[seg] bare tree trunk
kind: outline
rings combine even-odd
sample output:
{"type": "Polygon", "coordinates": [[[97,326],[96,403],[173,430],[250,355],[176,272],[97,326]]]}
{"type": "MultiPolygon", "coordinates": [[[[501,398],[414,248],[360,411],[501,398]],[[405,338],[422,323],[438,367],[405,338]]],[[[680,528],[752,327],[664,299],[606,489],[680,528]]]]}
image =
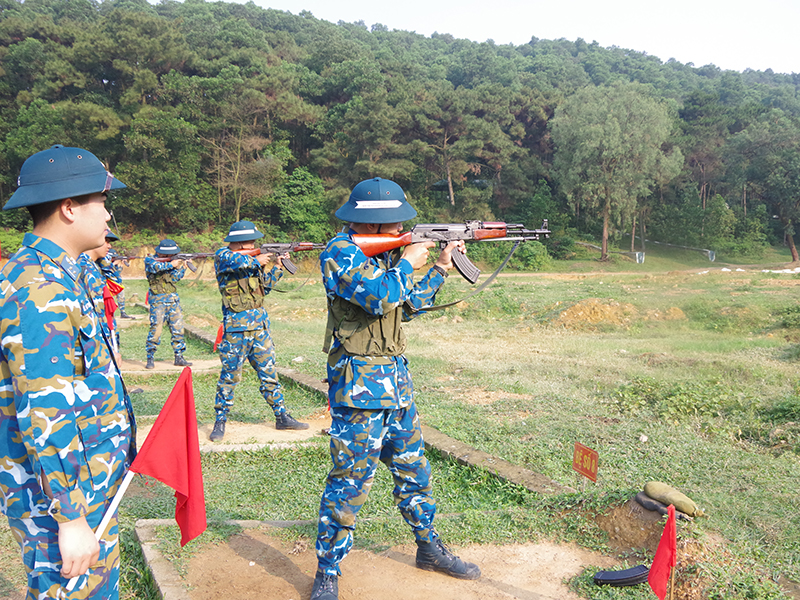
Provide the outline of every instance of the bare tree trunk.
{"type": "Polygon", "coordinates": [[[449,163],[445,156],[445,162],[446,174],[448,186],[449,197],[451,205],[455,207],[454,197],[454,193],[449,163]]]}
{"type": "Polygon", "coordinates": [[[445,130],[442,146],[442,153],[445,169],[448,186],[449,199],[452,206],[455,206],[454,195],[451,173],[448,156],[447,145],[448,136],[445,130]]]}
{"type": "Polygon", "coordinates": [[[793,234],[788,234],[787,239],[792,258],[792,262],[796,262],[800,261],[800,256],[798,255],[798,251],[795,244],[793,234]]]}
{"type": "Polygon", "coordinates": [[[603,228],[602,237],[601,254],[600,261],[608,261],[608,236],[609,214],[609,208],[610,207],[606,206],[603,216],[603,228]]]}
{"type": "Polygon", "coordinates": [[[646,251],[645,246],[645,229],[644,218],[640,218],[640,224],[641,246],[641,251],[644,252],[646,251]]]}
{"type": "Polygon", "coordinates": [[[634,214],[633,217],[631,232],[631,246],[630,251],[633,252],[635,251],[635,244],[636,222],[636,214],[634,214]]]}

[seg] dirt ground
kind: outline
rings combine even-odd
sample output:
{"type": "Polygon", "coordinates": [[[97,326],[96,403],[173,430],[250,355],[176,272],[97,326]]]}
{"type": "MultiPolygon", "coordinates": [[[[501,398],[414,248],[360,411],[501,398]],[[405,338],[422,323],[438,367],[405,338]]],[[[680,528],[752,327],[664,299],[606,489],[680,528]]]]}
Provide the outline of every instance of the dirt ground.
{"type": "MultiPolygon", "coordinates": [[[[452,548],[459,556],[480,566],[483,575],[479,580],[463,581],[415,568],[416,545],[399,545],[379,553],[353,550],[342,564],[342,576],[339,581],[339,600],[394,600],[398,598],[448,600],[505,600],[515,598],[526,600],[576,600],[580,597],[569,591],[564,581],[580,573],[588,565],[613,568],[613,559],[586,551],[576,546],[544,543],[500,546],[473,546],[452,548]]],[[[218,600],[222,591],[238,599],[302,600],[310,597],[316,566],[315,550],[304,543],[284,541],[270,532],[270,527],[248,529],[230,538],[226,544],[207,549],[190,560],[186,582],[190,587],[191,600],[218,600]]]]}

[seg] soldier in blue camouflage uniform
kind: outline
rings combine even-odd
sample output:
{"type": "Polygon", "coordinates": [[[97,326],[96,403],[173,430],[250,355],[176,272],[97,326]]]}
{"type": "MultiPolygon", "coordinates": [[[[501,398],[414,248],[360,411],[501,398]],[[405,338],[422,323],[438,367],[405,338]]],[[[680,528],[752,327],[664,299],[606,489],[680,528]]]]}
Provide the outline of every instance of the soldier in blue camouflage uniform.
{"type": "MultiPolygon", "coordinates": [[[[115,283],[122,287],[122,266],[113,260],[115,256],[119,256],[110,244],[120,239],[113,231],[109,229],[106,236],[107,252],[96,262],[106,279],[115,283]]],[[[120,313],[120,317],[127,319],[132,318],[125,312],[125,298],[124,289],[116,295],[115,299],[120,313]]]]}
{"type": "MultiPolygon", "coordinates": [[[[122,266],[118,263],[122,262],[125,266],[129,266],[127,259],[123,257],[112,247],[107,254],[104,262],[108,265],[101,265],[101,269],[107,278],[122,286],[122,266]]],[[[123,289],[116,297],[116,301],[119,308],[121,318],[126,319],[133,319],[126,311],[125,292],[123,289]]],[[[111,243],[120,240],[118,236],[109,230],[112,237],[107,237],[107,242],[111,243]]]]}
{"type": "Polygon", "coordinates": [[[117,522],[114,517],[98,543],[94,532],[134,456],[135,423],[119,372],[110,355],[110,345],[81,281],[77,255],[102,243],[109,215],[104,205],[108,190],[126,187],[112,176],[95,156],[83,149],[54,146],[27,159],[21,168],[18,188],[4,208],[28,207],[34,222],[33,232],[26,234],[21,247],[0,271],[0,440],[0,505],[19,544],[28,579],[28,600],[47,598],[114,600],[119,596],[119,551],[117,522]],[[64,588],[71,577],[79,577],[72,593],[64,588]]]}
{"type": "Polygon", "coordinates": [[[214,258],[215,270],[219,289],[222,296],[222,305],[224,336],[218,346],[222,367],[215,400],[215,424],[209,439],[219,442],[224,436],[228,412],[233,404],[235,387],[240,381],[245,358],[255,370],[261,383],[259,390],[275,415],[277,429],[307,429],[309,425],[295,420],[286,410],[276,370],[274,349],[270,334],[270,323],[263,300],[283,274],[281,259],[289,257],[258,253],[252,256],[239,251],[255,250],[254,241],[264,236],[251,221],[243,220],[233,223],[225,240],[229,245],[217,251],[214,258]],[[276,263],[268,272],[264,269],[274,258],[276,263]]]}
{"type": "Polygon", "coordinates": [[[116,360],[119,364],[121,358],[119,354],[119,338],[115,316],[111,314],[111,325],[109,327],[104,298],[104,292],[107,280],[112,273],[111,262],[106,257],[111,247],[109,236],[114,234],[108,229],[107,236],[103,245],[83,253],[78,258],[77,263],[81,270],[81,278],[85,288],[88,293],[100,320],[100,324],[111,341],[116,360]]]}
{"type": "Polygon", "coordinates": [[[430,467],[424,455],[424,445],[404,349],[406,340],[400,323],[423,314],[432,304],[452,265],[451,252],[464,250],[464,242],[453,242],[445,248],[432,268],[415,285],[413,271],[425,265],[432,242],[413,244],[369,259],[353,241],[352,234],[399,234],[403,222],[417,215],[399,185],[379,178],[360,182],[353,190],[347,203],[335,215],[350,224],[349,229],[333,238],[321,254],[320,262],[328,303],[328,322],[324,347],[328,352],[328,394],[332,421],[330,450],[333,463],[321,501],[316,549],[319,567],[313,585],[311,600],[338,600],[339,564],[351,548],[357,513],[367,498],[378,463],[383,462],[393,474],[395,503],[415,534],[418,549],[415,562],[419,568],[443,572],[456,578],[473,579],[480,577],[480,568],[455,556],[441,542],[433,527],[436,504],[431,494],[430,467]]]}
{"type": "Polygon", "coordinates": [[[154,355],[159,344],[165,320],[170,328],[175,366],[191,366],[183,356],[186,349],[182,312],[176,284],[185,274],[185,266],[173,264],[182,261],[160,261],[156,258],[167,258],[180,252],[179,246],[172,239],[163,239],[155,249],[155,255],[150,255],[145,258],[145,272],[149,285],[148,301],[149,305],[150,328],[146,343],[147,369],[154,369],[154,355]]]}

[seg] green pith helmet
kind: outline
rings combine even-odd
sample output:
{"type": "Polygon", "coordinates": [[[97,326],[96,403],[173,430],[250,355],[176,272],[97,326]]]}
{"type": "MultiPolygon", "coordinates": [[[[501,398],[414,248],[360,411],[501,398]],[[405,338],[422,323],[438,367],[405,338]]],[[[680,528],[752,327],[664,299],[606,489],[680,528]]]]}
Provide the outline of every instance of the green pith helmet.
{"type": "Polygon", "coordinates": [[[36,205],[115,189],[126,188],[125,184],[114,178],[99,159],[87,150],[59,145],[55,145],[48,149],[37,153],[28,158],[22,166],[18,180],[18,187],[2,210],[36,205]]]}
{"type": "Polygon", "coordinates": [[[402,222],[414,218],[417,214],[416,210],[409,204],[401,187],[393,181],[379,178],[374,178],[360,182],[354,187],[347,202],[335,212],[335,216],[344,221],[355,223],[381,224],[402,222]]]}
{"type": "Polygon", "coordinates": [[[264,237],[264,234],[259,231],[253,222],[246,220],[241,220],[234,223],[230,228],[229,233],[224,240],[226,242],[243,242],[256,240],[264,237]]]}
{"type": "Polygon", "coordinates": [[[155,251],[157,254],[170,255],[174,255],[179,253],[180,249],[178,245],[174,240],[170,239],[164,239],[156,246],[155,251]]]}

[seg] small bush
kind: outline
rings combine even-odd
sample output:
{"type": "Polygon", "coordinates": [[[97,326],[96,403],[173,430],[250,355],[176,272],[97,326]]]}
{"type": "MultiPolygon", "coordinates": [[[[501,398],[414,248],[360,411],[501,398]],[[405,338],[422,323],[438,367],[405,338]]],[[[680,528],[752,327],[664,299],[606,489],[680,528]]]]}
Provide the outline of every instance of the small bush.
{"type": "Polygon", "coordinates": [[[0,247],[2,250],[2,257],[7,258],[17,251],[21,245],[22,241],[24,237],[24,233],[8,229],[0,229],[0,247]]]}

